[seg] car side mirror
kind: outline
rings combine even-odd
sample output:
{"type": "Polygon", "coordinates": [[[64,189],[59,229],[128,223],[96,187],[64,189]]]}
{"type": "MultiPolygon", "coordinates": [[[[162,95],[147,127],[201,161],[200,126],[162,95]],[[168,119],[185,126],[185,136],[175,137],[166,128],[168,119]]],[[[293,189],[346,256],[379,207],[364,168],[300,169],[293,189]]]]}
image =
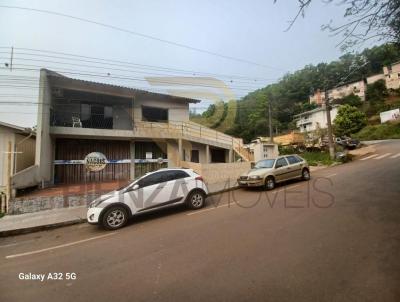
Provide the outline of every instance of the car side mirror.
{"type": "Polygon", "coordinates": [[[136,190],[139,189],[139,184],[135,184],[132,188],[132,190],[136,190]]]}

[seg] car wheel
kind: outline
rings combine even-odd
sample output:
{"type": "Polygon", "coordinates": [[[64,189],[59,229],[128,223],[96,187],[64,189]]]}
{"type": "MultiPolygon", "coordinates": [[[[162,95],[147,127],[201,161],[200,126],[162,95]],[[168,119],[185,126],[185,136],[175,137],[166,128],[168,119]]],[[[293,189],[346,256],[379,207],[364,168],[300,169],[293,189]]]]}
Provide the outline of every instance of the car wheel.
{"type": "Polygon", "coordinates": [[[124,207],[120,206],[117,206],[109,208],[102,217],[102,225],[105,229],[110,230],[114,230],[122,227],[127,223],[128,219],[128,215],[127,211],[124,207]]]}
{"type": "Polygon", "coordinates": [[[270,177],[267,177],[265,181],[264,188],[267,190],[271,190],[275,188],[275,179],[273,177],[269,176],[270,177]]]}
{"type": "Polygon", "coordinates": [[[302,172],[302,179],[307,181],[310,180],[310,173],[308,169],[303,169],[302,172]]]}
{"type": "Polygon", "coordinates": [[[206,196],[205,193],[199,190],[197,190],[192,192],[191,192],[189,196],[188,195],[187,203],[190,209],[198,209],[202,208],[205,204],[205,200],[206,196]]]}

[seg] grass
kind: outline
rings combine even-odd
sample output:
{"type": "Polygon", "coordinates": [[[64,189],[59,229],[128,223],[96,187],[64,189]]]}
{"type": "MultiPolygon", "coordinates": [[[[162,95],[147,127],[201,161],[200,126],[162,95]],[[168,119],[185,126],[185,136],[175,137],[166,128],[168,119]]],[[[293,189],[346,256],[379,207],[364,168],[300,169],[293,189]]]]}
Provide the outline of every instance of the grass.
{"type": "Polygon", "coordinates": [[[0,217],[1,219],[4,215],[5,217],[5,213],[1,212],[0,213],[0,217]]]}
{"type": "Polygon", "coordinates": [[[336,162],[335,160],[331,160],[330,157],[329,152],[307,152],[309,151],[298,154],[305,159],[308,163],[311,166],[326,165],[330,165],[336,162]]]}
{"type": "Polygon", "coordinates": [[[386,123],[377,125],[370,125],[365,127],[355,134],[352,137],[356,138],[360,140],[369,140],[392,139],[400,139],[400,122],[390,122],[386,123]]]}

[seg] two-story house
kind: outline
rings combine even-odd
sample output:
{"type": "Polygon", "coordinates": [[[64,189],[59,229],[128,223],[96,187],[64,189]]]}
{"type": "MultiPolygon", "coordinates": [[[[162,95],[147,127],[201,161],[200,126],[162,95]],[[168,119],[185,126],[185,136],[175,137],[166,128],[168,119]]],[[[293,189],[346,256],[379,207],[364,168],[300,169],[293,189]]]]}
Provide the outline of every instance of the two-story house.
{"type": "Polygon", "coordinates": [[[50,70],[41,70],[38,109],[36,154],[35,165],[18,174],[13,177],[13,184],[16,189],[24,187],[33,180],[42,187],[53,184],[61,184],[108,181],[133,179],[147,172],[164,167],[173,167],[180,166],[181,161],[188,161],[202,163],[233,162],[236,154],[246,159],[242,146],[242,140],[202,126],[189,121],[189,104],[198,103],[199,100],[151,92],[125,87],[70,78],[50,70]]]}
{"type": "MultiPolygon", "coordinates": [[[[296,123],[297,128],[302,132],[310,132],[314,131],[318,129],[322,129],[327,128],[326,108],[324,106],[305,112],[295,115],[296,123]]],[[[334,121],[338,111],[339,105],[332,105],[330,113],[331,115],[331,120],[334,121]]]]}

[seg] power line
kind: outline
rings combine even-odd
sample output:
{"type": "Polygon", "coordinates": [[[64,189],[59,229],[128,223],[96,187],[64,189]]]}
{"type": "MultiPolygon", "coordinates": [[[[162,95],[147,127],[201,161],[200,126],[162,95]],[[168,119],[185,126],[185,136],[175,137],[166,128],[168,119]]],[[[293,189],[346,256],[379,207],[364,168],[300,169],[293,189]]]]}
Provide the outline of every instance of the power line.
{"type": "Polygon", "coordinates": [[[93,24],[112,29],[118,31],[145,38],[160,42],[178,47],[187,49],[207,54],[226,59],[248,64],[257,66],[269,69],[282,70],[278,68],[261,64],[246,59],[238,58],[203,49],[180,43],[164,39],[130,30],[97,21],[75,16],[48,10],[38,9],[25,7],[15,6],[0,5],[0,7],[4,8],[21,10],[37,12],[39,13],[58,16],[71,19],[93,24]]]}
{"type": "MultiPolygon", "coordinates": [[[[148,81],[142,78],[128,77],[121,75],[109,75],[92,72],[88,72],[83,70],[77,70],[73,69],[63,68],[47,67],[54,70],[65,74],[69,74],[77,76],[96,77],[106,79],[113,79],[130,81],[143,82],[147,83],[148,81]]],[[[157,80],[158,83],[165,84],[173,86],[177,85],[184,86],[204,87],[209,88],[222,89],[229,88],[246,91],[260,89],[255,87],[235,86],[226,86],[228,87],[220,86],[210,85],[192,82],[186,82],[170,81],[167,79],[163,80],[157,80]]],[[[39,71],[43,66],[36,65],[30,64],[19,64],[13,63],[13,70],[30,71],[39,71]],[[18,66],[35,67],[39,69],[25,68],[19,68],[18,66]]],[[[56,74],[51,76],[57,76],[56,74]]],[[[147,89],[152,89],[150,88],[144,88],[147,89]]],[[[62,75],[58,77],[63,77],[62,75]]]]}
{"type": "MultiPolygon", "coordinates": [[[[34,56],[54,58],[84,62],[91,63],[115,66],[124,67],[128,66],[132,69],[132,66],[138,67],[145,70],[153,70],[166,72],[183,73],[199,75],[222,77],[233,79],[235,78],[243,80],[248,80],[252,82],[262,81],[277,80],[276,78],[271,78],[251,77],[240,75],[232,75],[216,73],[204,72],[190,70],[169,68],[160,66],[150,65],[141,64],[123,61],[100,58],[89,56],[84,56],[62,52],[25,48],[14,48],[14,56],[18,55],[18,54],[34,56]],[[35,53],[23,52],[18,52],[18,50],[30,51],[35,53]],[[37,52],[42,53],[47,53],[45,54],[35,54],[37,52]],[[48,55],[48,54],[55,54],[58,56],[48,55]]],[[[12,49],[9,47],[0,47],[0,49],[12,49]]],[[[9,54],[9,52],[2,51],[0,53],[5,54],[9,54]]]]}

